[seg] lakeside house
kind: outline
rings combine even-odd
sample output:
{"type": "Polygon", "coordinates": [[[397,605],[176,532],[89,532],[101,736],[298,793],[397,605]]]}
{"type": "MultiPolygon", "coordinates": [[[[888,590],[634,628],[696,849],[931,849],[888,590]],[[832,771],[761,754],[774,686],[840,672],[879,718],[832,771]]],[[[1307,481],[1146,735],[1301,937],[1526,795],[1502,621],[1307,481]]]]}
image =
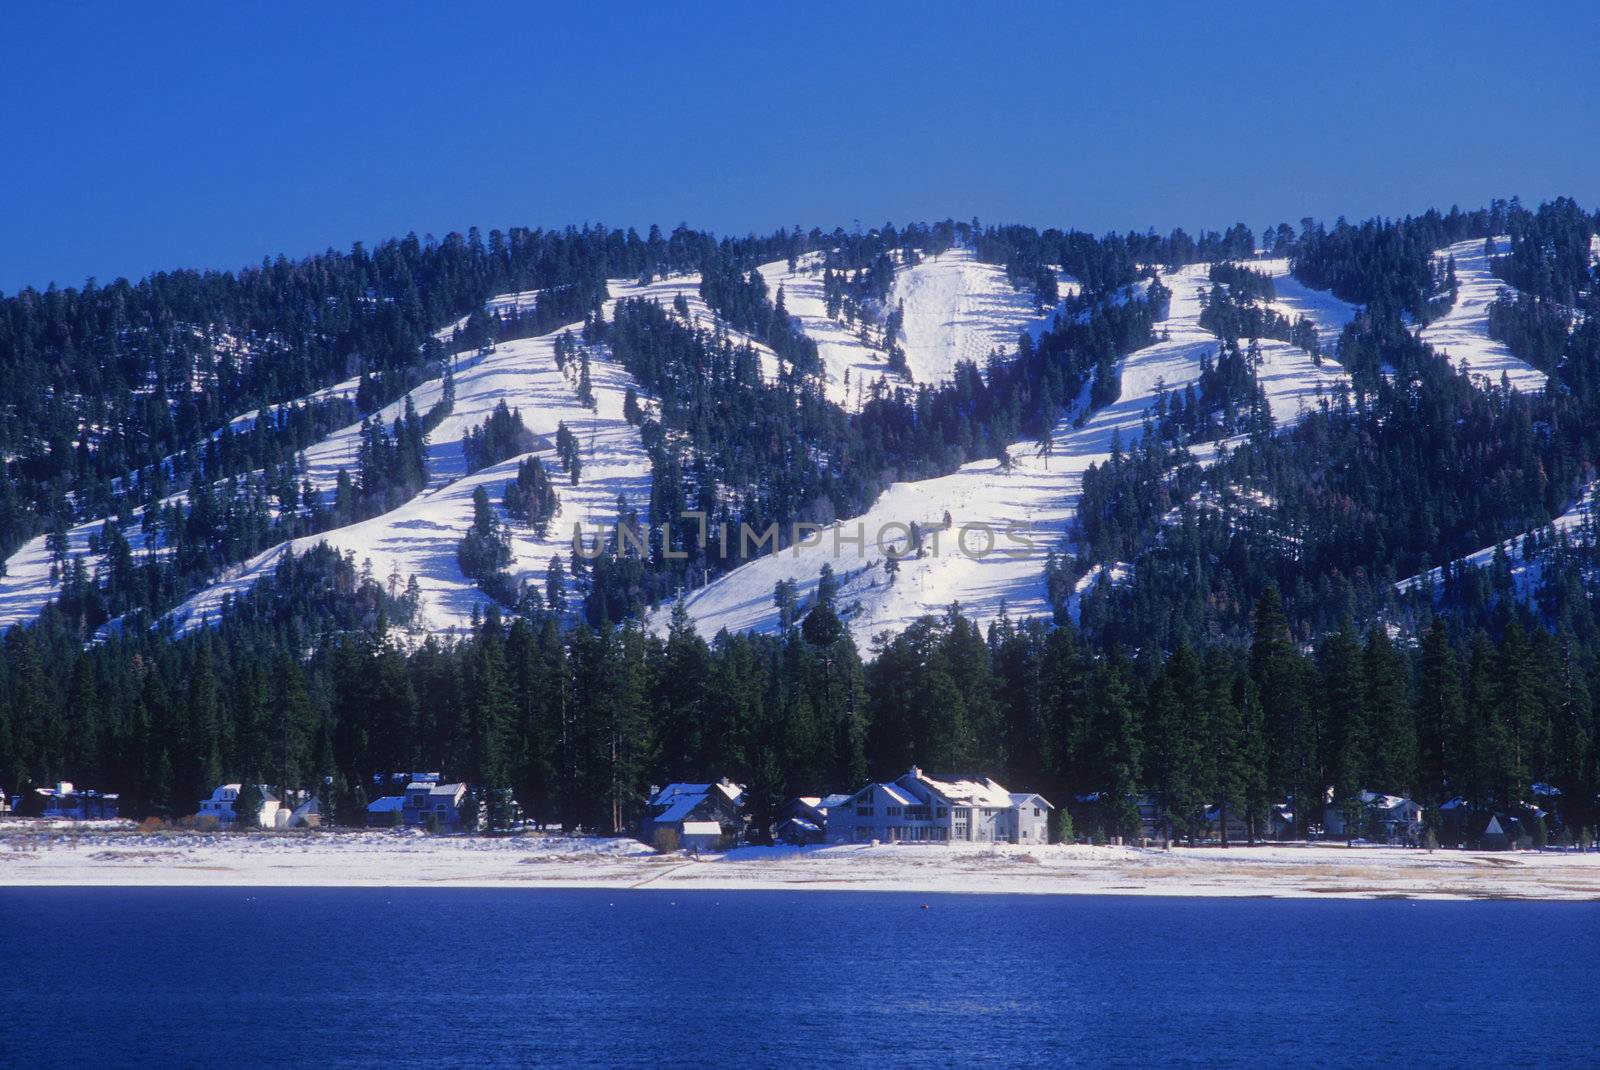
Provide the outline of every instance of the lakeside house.
{"type": "MultiPolygon", "coordinates": [[[[257,785],[262,800],[255,816],[254,827],[267,830],[295,828],[315,828],[321,825],[321,804],[314,794],[306,791],[282,791],[267,785],[257,785]]],[[[209,819],[221,828],[234,828],[237,824],[239,815],[235,807],[244,785],[237,783],[218,785],[210,797],[200,802],[197,820],[209,819]]]]}
{"type": "MultiPolygon", "coordinates": [[[[220,827],[227,828],[236,824],[239,816],[235,809],[235,805],[241,793],[242,787],[240,783],[219,785],[208,799],[202,800],[196,818],[202,820],[211,819],[220,827]]],[[[267,785],[257,785],[262,800],[255,816],[255,828],[270,829],[287,826],[289,813],[284,810],[281,824],[278,816],[282,808],[282,801],[267,785]]]]}
{"type": "Polygon", "coordinates": [[[655,843],[659,832],[669,832],[677,836],[680,845],[685,845],[686,834],[702,838],[707,834],[704,828],[690,830],[685,826],[713,822],[719,827],[719,842],[727,843],[736,842],[744,833],[745,819],[743,811],[746,795],[744,787],[724,778],[714,783],[671,783],[662,788],[652,788],[646,815],[641,824],[641,834],[646,843],[655,843]]]}
{"type": "Polygon", "coordinates": [[[826,836],[828,842],[955,842],[1038,844],[1048,843],[1049,812],[1055,807],[1037,793],[1012,793],[986,775],[928,775],[915,766],[896,780],[870,783],[849,797],[847,802],[829,809],[826,836]]]}
{"type": "Polygon", "coordinates": [[[826,842],[829,812],[834,808],[848,804],[851,798],[849,794],[832,794],[827,796],[801,796],[790,799],[780,810],[773,828],[773,837],[776,842],[800,845],[826,842]]]}
{"type": "Polygon", "coordinates": [[[1353,801],[1359,814],[1352,829],[1344,805],[1330,801],[1323,813],[1323,833],[1329,838],[1364,838],[1372,842],[1414,845],[1421,843],[1423,831],[1423,807],[1410,798],[1362,790],[1353,801]]]}
{"type": "Polygon", "coordinates": [[[367,827],[398,827],[404,823],[403,813],[406,800],[403,795],[381,797],[371,801],[367,806],[366,823],[367,827]]]}
{"type": "Polygon", "coordinates": [[[409,827],[422,827],[433,831],[458,832],[464,828],[462,810],[468,791],[466,783],[441,783],[436,780],[420,780],[408,783],[403,799],[402,820],[409,827]]]}
{"type": "Polygon", "coordinates": [[[38,806],[40,816],[47,819],[64,820],[101,820],[118,818],[120,810],[120,794],[106,793],[91,789],[79,789],[72,782],[60,781],[54,787],[34,789],[34,803],[38,806]]]}

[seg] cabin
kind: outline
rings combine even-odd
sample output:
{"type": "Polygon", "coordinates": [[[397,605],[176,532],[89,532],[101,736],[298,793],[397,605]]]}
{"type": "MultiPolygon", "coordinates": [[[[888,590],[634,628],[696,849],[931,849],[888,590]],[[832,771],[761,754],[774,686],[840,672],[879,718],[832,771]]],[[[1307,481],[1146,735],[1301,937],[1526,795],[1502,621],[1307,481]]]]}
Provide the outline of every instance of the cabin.
{"type": "Polygon", "coordinates": [[[846,794],[833,794],[826,796],[801,796],[790,799],[779,811],[778,820],[773,829],[773,837],[776,842],[798,845],[815,844],[825,842],[829,810],[848,803],[851,797],[846,794]]]}
{"type": "Polygon", "coordinates": [[[35,788],[33,802],[37,806],[41,817],[54,820],[105,820],[118,818],[120,809],[120,794],[106,793],[91,789],[79,789],[71,782],[61,781],[51,788],[35,788]]]}
{"type": "Polygon", "coordinates": [[[677,836],[679,844],[683,847],[686,823],[715,822],[720,828],[723,842],[736,842],[743,835],[745,819],[743,812],[745,788],[725,778],[715,783],[672,783],[663,788],[653,788],[647,804],[647,813],[641,824],[641,834],[646,843],[655,843],[658,832],[669,831],[677,836]]]}
{"type": "Polygon", "coordinates": [[[405,824],[404,811],[406,796],[384,796],[370,802],[367,807],[366,822],[367,827],[385,828],[399,827],[405,824]]]}
{"type": "Polygon", "coordinates": [[[1053,805],[1038,794],[1009,792],[990,777],[964,774],[928,775],[915,766],[894,781],[870,783],[828,812],[827,833],[828,842],[1027,843],[1048,843],[1048,822],[1053,805]]]}
{"type": "Polygon", "coordinates": [[[1326,837],[1338,839],[1362,838],[1381,843],[1399,843],[1413,845],[1421,843],[1423,810],[1420,804],[1407,797],[1378,793],[1362,790],[1354,800],[1360,815],[1355,828],[1347,828],[1346,806],[1332,802],[1324,808],[1323,827],[1326,837]]]}
{"type": "MultiPolygon", "coordinates": [[[[234,807],[241,792],[241,783],[218,785],[209,798],[201,801],[196,816],[199,820],[212,819],[220,827],[234,827],[239,817],[234,807]]],[[[281,799],[266,785],[257,785],[262,801],[256,815],[255,828],[270,829],[287,826],[289,813],[282,810],[281,799]],[[283,816],[279,818],[280,810],[283,816]]]]}
{"type": "Polygon", "coordinates": [[[427,780],[408,783],[404,797],[403,820],[406,826],[444,832],[459,832],[464,830],[462,809],[467,795],[467,786],[463,783],[443,783],[427,780]]]}
{"type": "Polygon", "coordinates": [[[320,801],[315,795],[307,793],[306,797],[293,808],[288,823],[289,828],[318,828],[321,824],[321,816],[320,801]]]}

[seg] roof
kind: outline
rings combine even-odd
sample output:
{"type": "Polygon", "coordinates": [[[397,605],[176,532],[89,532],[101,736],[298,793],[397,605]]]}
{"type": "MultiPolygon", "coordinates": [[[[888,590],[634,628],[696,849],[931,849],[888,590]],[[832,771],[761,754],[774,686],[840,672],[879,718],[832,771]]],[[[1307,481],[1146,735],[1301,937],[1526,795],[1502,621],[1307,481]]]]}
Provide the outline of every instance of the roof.
{"type": "Polygon", "coordinates": [[[904,805],[919,805],[919,800],[911,796],[900,786],[892,782],[884,782],[878,786],[892,799],[904,805]]]}
{"type": "Polygon", "coordinates": [[[826,810],[847,804],[853,796],[846,794],[835,793],[823,797],[820,801],[819,808],[826,810]]]}
{"type": "Polygon", "coordinates": [[[389,796],[373,800],[367,807],[368,813],[378,813],[397,812],[403,810],[405,800],[403,796],[389,796]]]}
{"type": "Polygon", "coordinates": [[[407,793],[425,791],[431,796],[443,796],[452,797],[464,793],[466,787],[464,783],[457,783],[445,784],[433,782],[415,781],[407,785],[407,793]]]}
{"type": "Polygon", "coordinates": [[[1036,800],[1045,807],[1050,809],[1054,809],[1053,805],[1040,794],[1027,792],[1017,793],[1010,793],[1010,798],[1013,805],[1020,806],[1028,804],[1031,800],[1036,800]]]}
{"type": "Polygon", "coordinates": [[[683,835],[712,835],[721,836],[723,827],[716,821],[690,821],[683,823],[682,829],[683,835]]]}
{"type": "Polygon", "coordinates": [[[658,824],[675,823],[684,819],[701,803],[706,799],[706,795],[678,797],[671,802],[664,811],[654,816],[652,820],[658,824]]]}
{"type": "Polygon", "coordinates": [[[914,769],[906,776],[914,777],[932,790],[953,802],[961,802],[984,807],[1006,809],[1012,805],[1010,794],[990,777],[961,774],[945,774],[933,776],[914,769]]]}

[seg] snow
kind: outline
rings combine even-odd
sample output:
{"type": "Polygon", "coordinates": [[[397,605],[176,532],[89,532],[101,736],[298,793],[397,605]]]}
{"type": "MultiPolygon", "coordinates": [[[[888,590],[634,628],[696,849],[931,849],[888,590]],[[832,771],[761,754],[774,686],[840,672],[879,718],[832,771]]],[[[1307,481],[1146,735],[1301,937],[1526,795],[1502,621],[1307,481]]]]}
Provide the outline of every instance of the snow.
{"type": "Polygon", "coordinates": [[[759,269],[773,301],[782,286],[786,310],[803,332],[817,343],[827,398],[849,409],[859,409],[863,392],[880,378],[900,379],[889,371],[883,351],[865,341],[842,322],[828,317],[824,292],[821,254],[809,254],[797,263],[797,271],[790,273],[787,260],[762,265],[759,269]]]}
{"type": "MultiPolygon", "coordinates": [[[[582,481],[573,487],[549,449],[539,451],[560,497],[560,510],[543,540],[523,525],[512,525],[512,579],[542,585],[552,555],[571,555],[573,524],[581,524],[586,534],[615,526],[619,496],[643,515],[649,507],[650,466],[635,429],[622,418],[623,399],[631,378],[603,348],[590,348],[594,412],[579,403],[573,382],[555,365],[554,351],[558,331],[540,337],[499,343],[491,353],[463,358],[455,369],[456,398],[452,413],[429,436],[430,487],[400,508],[354,525],[306,537],[270,549],[182,604],[172,616],[183,628],[216,617],[225,595],[241,593],[276,566],[287,549],[300,555],[322,542],[371,565],[380,583],[395,571],[403,583],[415,575],[422,593],[421,628],[435,632],[466,629],[474,610],[485,611],[491,601],[459,570],[455,550],[472,521],[472,491],[483,485],[499,512],[504,488],[526,453],[467,476],[462,440],[468,430],[484,422],[500,401],[518,410],[528,429],[552,442],[562,421],[579,438],[582,481]]],[[[305,452],[309,475],[318,486],[330,486],[340,467],[353,468],[360,426],[333,436],[305,452]]],[[[433,381],[413,391],[419,413],[437,401],[443,385],[433,381]]],[[[392,420],[399,403],[383,414],[392,420]]]]}
{"type": "MultiPolygon", "coordinates": [[[[971,360],[981,367],[992,349],[1012,350],[1023,330],[1036,337],[1049,326],[1056,310],[1040,310],[1031,292],[1017,292],[1010,284],[1002,267],[977,261],[970,250],[952,250],[897,270],[883,316],[903,300],[904,318],[901,340],[914,381],[932,384],[949,378],[958,360],[971,360]]],[[[818,344],[827,396],[848,409],[859,409],[865,391],[880,378],[900,380],[887,366],[885,353],[839,319],[828,318],[823,283],[823,257],[815,252],[797,261],[797,270],[790,273],[787,260],[762,265],[759,269],[774,301],[780,284],[784,291],[785,306],[803,332],[818,344]]],[[[1062,296],[1076,293],[1076,283],[1063,276],[1059,281],[1062,296]]],[[[876,336],[882,316],[871,333],[876,336]]]]}
{"type": "Polygon", "coordinates": [[[722,889],[826,890],[979,893],[1467,899],[1521,898],[1591,900],[1600,897],[1600,854],[1567,852],[1484,852],[1294,844],[1171,849],[1074,845],[846,845],[793,848],[746,847],[696,858],[683,853],[660,855],[638,841],[530,833],[499,837],[429,836],[414,830],[366,831],[201,832],[49,827],[22,819],[0,822],[0,886],[157,886],[580,887],[661,892],[722,889]]]}
{"type": "Polygon", "coordinates": [[[1318,340],[1324,352],[1331,355],[1343,329],[1358,315],[1359,307],[1346,302],[1327,291],[1313,289],[1300,282],[1290,271],[1290,261],[1286,258],[1268,258],[1244,263],[1251,269],[1269,276],[1274,284],[1275,300],[1267,306],[1293,323],[1302,316],[1309,318],[1317,329],[1318,340]]]}
{"type": "MultiPolygon", "coordinates": [[[[1458,297],[1452,309],[1419,331],[1420,339],[1448,356],[1454,366],[1465,364],[1474,381],[1482,378],[1497,386],[1505,375],[1514,389],[1529,391],[1544,389],[1546,374],[1515,357],[1505,345],[1489,337],[1487,331],[1487,308],[1505,284],[1493,275],[1484,252],[1485,242],[1475,239],[1454,244],[1435,255],[1439,261],[1454,255],[1459,286],[1458,297]]],[[[1507,247],[1508,239],[1497,239],[1498,247],[1507,247]]]]}
{"type": "MultiPolygon", "coordinates": [[[[1162,278],[1173,294],[1163,340],[1127,356],[1122,366],[1122,398],[1092,414],[1080,428],[1073,423],[1082,413],[1067,414],[1051,434],[1051,456],[1041,456],[1031,441],[1013,445],[1009,472],[994,458],[971,462],[946,477],[892,484],[865,515],[829,526],[810,545],[798,545],[752,561],[684,597],[685,606],[699,633],[777,630],[778,620],[771,593],[779,580],[793,579],[803,602],[813,599],[821,566],[830,565],[841,582],[838,607],[863,651],[880,632],[900,630],[923,615],[940,613],[959,600],[965,615],[982,623],[1006,613],[1018,618],[1049,615],[1042,568],[1049,548],[1060,546],[1071,528],[1086,469],[1108,459],[1115,439],[1127,446],[1138,440],[1145,415],[1160,387],[1181,389],[1198,378],[1202,354],[1215,354],[1221,343],[1198,324],[1201,291],[1209,286],[1206,265],[1190,265],[1162,278]],[[882,566],[887,551],[904,549],[912,521],[928,532],[923,558],[903,557],[892,585],[882,566]],[[954,528],[938,532],[948,511],[954,528]]],[[[1340,366],[1326,360],[1319,368],[1305,353],[1285,343],[1265,341],[1259,374],[1277,421],[1287,423],[1345,377],[1340,366]]],[[[671,612],[664,607],[651,621],[662,628],[671,612]]],[[[1192,450],[1202,461],[1208,450],[1192,450]]]]}
{"type": "MultiPolygon", "coordinates": [[[[1023,330],[1035,337],[1049,326],[1056,310],[1040,310],[1032,292],[1013,290],[1001,266],[978,261],[969,250],[952,250],[897,271],[886,306],[890,309],[904,303],[903,344],[910,373],[916,382],[935,384],[950,378],[958,361],[970,361],[982,368],[992,350],[1013,350],[1023,330]]],[[[1061,286],[1063,296],[1076,288],[1071,284],[1061,286]]]]}
{"type": "MultiPolygon", "coordinates": [[[[1486,567],[1492,563],[1497,546],[1504,546],[1511,565],[1511,575],[1518,598],[1526,599],[1537,589],[1543,570],[1542,552],[1531,561],[1524,559],[1521,550],[1522,534],[1500,543],[1486,547],[1456,560],[1475,568],[1486,567]]],[[[1576,504],[1548,524],[1536,529],[1536,534],[1550,533],[1558,536],[1576,532],[1595,517],[1597,483],[1585,487],[1576,504]]],[[[1443,581],[1444,567],[1437,567],[1424,573],[1400,581],[1396,586],[1401,592],[1410,592],[1424,585],[1438,586],[1443,581]]]]}

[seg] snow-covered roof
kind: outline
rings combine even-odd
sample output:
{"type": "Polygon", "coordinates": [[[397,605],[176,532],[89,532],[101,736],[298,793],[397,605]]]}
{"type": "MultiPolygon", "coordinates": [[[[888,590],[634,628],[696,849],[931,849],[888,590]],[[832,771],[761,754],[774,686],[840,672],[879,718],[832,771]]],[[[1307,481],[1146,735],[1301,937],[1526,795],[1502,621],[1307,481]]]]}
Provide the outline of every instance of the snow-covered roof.
{"type": "Polygon", "coordinates": [[[819,808],[825,810],[843,805],[849,802],[852,796],[848,794],[834,793],[821,798],[819,808]]]}
{"type": "Polygon", "coordinates": [[[683,820],[702,802],[706,799],[706,795],[677,797],[668,804],[666,809],[652,818],[657,824],[672,823],[683,820]]]}
{"type": "Polygon", "coordinates": [[[961,802],[984,807],[1006,809],[1012,805],[1010,793],[991,778],[986,776],[980,777],[963,774],[947,774],[932,776],[915,770],[907,776],[914,776],[926,786],[952,802],[961,802]]]}
{"type": "Polygon", "coordinates": [[[879,785],[882,791],[893,800],[903,805],[919,805],[919,801],[910,795],[899,786],[891,782],[886,782],[879,785]]]}
{"type": "Polygon", "coordinates": [[[464,793],[467,786],[463,783],[444,784],[433,782],[415,781],[407,785],[407,792],[425,792],[431,796],[437,796],[454,797],[464,793]]]}
{"type": "Polygon", "coordinates": [[[1019,793],[1015,792],[1008,794],[1014,806],[1025,806],[1035,799],[1046,808],[1054,809],[1053,805],[1041,795],[1035,793],[1023,792],[1019,793]]]}
{"type": "Polygon", "coordinates": [[[369,803],[367,809],[369,813],[380,813],[397,812],[403,810],[405,801],[404,796],[389,796],[379,798],[369,803]]]}

